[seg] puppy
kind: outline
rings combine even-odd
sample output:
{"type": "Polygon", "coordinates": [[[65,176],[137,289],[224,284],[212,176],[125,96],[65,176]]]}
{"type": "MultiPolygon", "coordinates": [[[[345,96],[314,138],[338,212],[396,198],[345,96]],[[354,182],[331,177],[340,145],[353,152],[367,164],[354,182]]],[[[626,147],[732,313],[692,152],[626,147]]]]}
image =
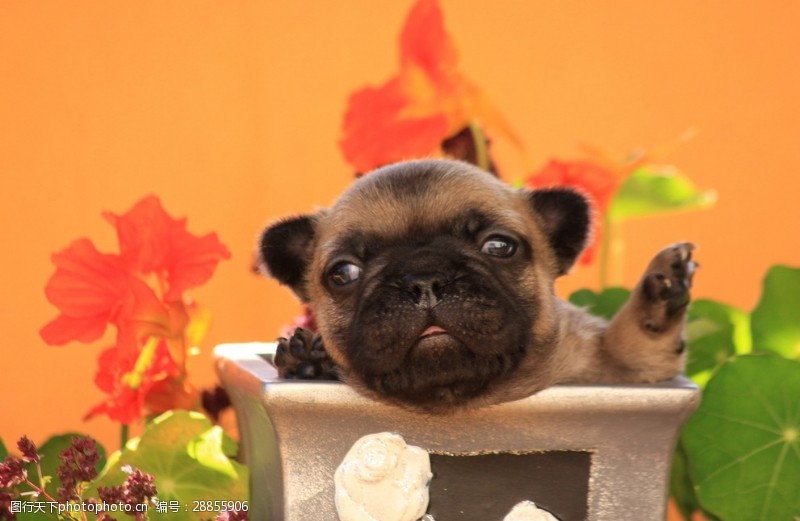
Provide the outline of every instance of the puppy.
{"type": "Polygon", "coordinates": [[[570,189],[517,190],[468,163],[444,160],[419,160],[382,167],[355,182],[330,209],[277,222],[265,230],[259,243],[263,271],[289,287],[313,309],[320,331],[317,339],[300,330],[280,352],[276,363],[287,377],[298,360],[323,362],[328,355],[340,378],[365,395],[416,410],[435,413],[520,399],[556,383],[628,383],[665,381],[682,371],[685,357],[683,331],[693,271],[692,244],[675,244],[657,253],[627,302],[609,323],[554,296],[554,280],[568,271],[586,244],[590,226],[590,209],[585,197],[570,189]]]}

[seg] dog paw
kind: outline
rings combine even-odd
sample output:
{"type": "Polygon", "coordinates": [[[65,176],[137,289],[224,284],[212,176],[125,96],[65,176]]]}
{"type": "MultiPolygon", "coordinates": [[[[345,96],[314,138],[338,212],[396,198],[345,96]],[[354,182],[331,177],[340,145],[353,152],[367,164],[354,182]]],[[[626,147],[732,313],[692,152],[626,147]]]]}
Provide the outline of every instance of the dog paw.
{"type": "Polygon", "coordinates": [[[290,338],[279,338],[277,347],[273,362],[281,378],[290,379],[313,380],[337,380],[336,367],[324,347],[321,336],[303,328],[296,328],[290,338]]]}
{"type": "Polygon", "coordinates": [[[651,262],[642,280],[641,288],[645,307],[649,308],[645,314],[644,328],[655,333],[662,331],[667,326],[682,316],[690,301],[690,291],[694,273],[698,265],[692,258],[692,253],[695,247],[692,243],[685,242],[671,245],[658,253],[651,262]]]}

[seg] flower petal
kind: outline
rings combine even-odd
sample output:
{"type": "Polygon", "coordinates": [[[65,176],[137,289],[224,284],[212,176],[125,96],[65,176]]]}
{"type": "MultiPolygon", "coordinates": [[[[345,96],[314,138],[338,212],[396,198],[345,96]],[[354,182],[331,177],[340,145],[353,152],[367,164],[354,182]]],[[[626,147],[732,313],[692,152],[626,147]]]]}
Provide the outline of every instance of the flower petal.
{"type": "Polygon", "coordinates": [[[429,156],[436,152],[442,140],[446,137],[448,124],[446,116],[440,113],[412,117],[403,114],[407,107],[408,100],[404,98],[400,83],[395,78],[380,88],[366,88],[356,92],[351,96],[348,109],[344,119],[344,137],[340,143],[345,159],[359,172],[365,173],[383,165],[402,160],[429,156]]]}
{"type": "Polygon", "coordinates": [[[197,394],[188,383],[184,383],[179,369],[170,356],[166,343],[162,340],[157,345],[145,368],[137,368],[138,357],[116,346],[103,351],[98,360],[98,370],[95,377],[95,384],[108,395],[105,399],[88,412],[85,420],[103,413],[113,420],[127,424],[139,419],[145,414],[164,411],[163,407],[177,407],[196,402],[197,394]],[[181,390],[172,399],[164,394],[166,390],[181,390]],[[155,393],[152,402],[158,407],[157,411],[148,405],[150,393],[155,393]],[[139,371],[135,379],[130,378],[131,373],[139,371]],[[135,380],[135,385],[130,384],[135,380]]]}
{"type": "Polygon", "coordinates": [[[401,67],[412,65],[420,68],[436,83],[440,83],[455,72],[458,62],[458,53],[453,41],[446,31],[442,11],[436,0],[420,0],[411,9],[402,30],[400,39],[401,67]]]}
{"type": "Polygon", "coordinates": [[[411,9],[402,30],[400,40],[400,72],[380,87],[364,88],[351,95],[343,124],[344,137],[340,143],[345,159],[360,172],[364,173],[383,165],[401,160],[424,157],[437,153],[440,144],[453,130],[448,111],[459,104],[450,98],[460,89],[455,74],[458,58],[455,46],[445,31],[442,13],[436,0],[420,0],[411,9]]]}
{"type": "Polygon", "coordinates": [[[224,259],[229,259],[231,255],[228,249],[220,242],[216,233],[212,233],[201,237],[196,237],[183,230],[174,230],[170,240],[170,246],[169,254],[165,260],[165,266],[169,288],[164,298],[167,302],[179,300],[184,291],[201,285],[208,281],[213,274],[219,262],[224,259]]]}
{"type": "Polygon", "coordinates": [[[163,262],[164,250],[169,234],[168,228],[175,221],[165,213],[158,198],[150,194],[138,202],[126,214],[118,215],[104,211],[103,216],[116,228],[120,249],[120,254],[127,268],[133,272],[149,273],[157,269],[163,262]]]}
{"type": "Polygon", "coordinates": [[[220,260],[230,258],[230,253],[214,234],[198,237],[186,231],[186,219],[173,219],[163,208],[159,199],[151,195],[141,200],[128,212],[119,216],[109,212],[104,213],[104,217],[116,227],[120,246],[121,256],[127,268],[134,273],[150,274],[154,273],[160,277],[164,277],[168,287],[164,297],[166,301],[178,300],[184,291],[202,284],[210,278],[220,260]]]}
{"type": "Polygon", "coordinates": [[[114,320],[120,309],[123,296],[125,292],[127,277],[118,256],[100,253],[88,239],[78,239],[64,250],[53,255],[52,259],[56,267],[56,271],[45,286],[45,294],[48,300],[59,309],[61,315],[46,325],[40,332],[43,339],[51,345],[61,345],[73,340],[84,342],[90,342],[101,337],[108,322],[114,320]]]}
{"type": "Polygon", "coordinates": [[[107,393],[112,393],[121,377],[126,372],[133,367],[134,359],[130,355],[126,356],[124,351],[115,346],[103,350],[98,358],[98,368],[94,380],[97,387],[107,393]]]}
{"type": "Polygon", "coordinates": [[[130,424],[142,417],[141,413],[143,400],[139,394],[129,389],[127,389],[115,395],[110,396],[94,407],[87,412],[83,419],[88,420],[98,415],[105,414],[112,420],[124,424],[130,424]]]}
{"type": "Polygon", "coordinates": [[[40,329],[40,336],[48,345],[57,346],[64,345],[70,342],[75,341],[85,343],[90,343],[100,338],[104,333],[108,324],[104,317],[96,318],[74,318],[63,315],[58,316],[40,329]]]}
{"type": "Polygon", "coordinates": [[[567,162],[556,160],[551,160],[538,172],[530,176],[526,181],[526,186],[530,188],[538,188],[560,186],[569,187],[579,191],[588,198],[593,209],[592,235],[589,243],[580,257],[579,262],[584,265],[591,264],[596,257],[603,231],[601,227],[601,221],[596,214],[603,214],[607,212],[611,201],[619,185],[619,177],[611,170],[589,161],[579,161],[567,162]]]}
{"type": "Polygon", "coordinates": [[[549,161],[540,171],[527,178],[526,185],[532,188],[555,186],[566,186],[579,190],[588,196],[601,212],[606,211],[614,194],[619,186],[619,178],[612,170],[588,161],[577,161],[567,162],[553,159],[549,161]]]}
{"type": "Polygon", "coordinates": [[[135,363],[134,357],[115,346],[104,350],[98,359],[98,370],[95,376],[95,384],[108,395],[105,399],[88,411],[84,417],[84,421],[101,414],[107,415],[111,419],[127,425],[141,418],[144,398],[138,389],[133,389],[123,383],[123,376],[132,369],[135,363]]]}
{"type": "Polygon", "coordinates": [[[445,133],[441,135],[439,141],[452,136],[471,123],[476,123],[495,136],[502,135],[518,148],[524,148],[521,141],[511,126],[475,84],[458,70],[459,57],[455,42],[447,32],[442,11],[436,0],[420,0],[412,7],[402,31],[400,41],[401,79],[408,101],[407,114],[442,114],[446,116],[447,126],[445,133]]]}
{"type": "Polygon", "coordinates": [[[345,159],[361,173],[400,160],[441,155],[441,143],[471,123],[476,123],[507,137],[519,148],[522,144],[500,114],[474,85],[458,71],[458,54],[455,44],[446,31],[442,12],[436,0],[419,0],[412,8],[406,20],[400,36],[400,71],[381,86],[361,89],[350,97],[343,125],[343,138],[340,143],[345,159]]]}

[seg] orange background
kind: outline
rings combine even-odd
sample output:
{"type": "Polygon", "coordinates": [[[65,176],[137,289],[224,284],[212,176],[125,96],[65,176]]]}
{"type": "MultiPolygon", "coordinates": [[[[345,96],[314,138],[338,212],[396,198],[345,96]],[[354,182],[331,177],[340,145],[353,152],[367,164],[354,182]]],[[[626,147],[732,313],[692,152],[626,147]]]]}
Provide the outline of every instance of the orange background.
{"type": "MultiPolygon", "coordinates": [[[[397,37],[412,0],[327,2],[190,2],[10,1],[0,2],[0,161],[3,237],[0,307],[3,349],[0,383],[0,434],[9,446],[24,432],[37,441],[66,430],[89,431],[114,448],[118,427],[102,417],[84,424],[80,417],[102,397],[92,383],[98,352],[106,344],[47,347],[38,337],[38,329],[57,314],[42,292],[53,267],[48,256],[79,236],[88,236],[105,252],[116,248],[113,231],[100,217],[101,210],[124,212],[145,194],[156,193],[172,216],[187,216],[194,234],[216,231],[234,255],[195,296],[213,311],[215,322],[192,371],[201,386],[214,382],[210,351],[216,343],[272,339],[298,309],[287,291],[248,272],[256,234],[272,218],[328,204],[352,177],[336,145],[347,97],[355,88],[384,82],[396,69],[397,37]]],[[[696,296],[716,298],[749,309],[757,302],[762,274],[773,263],[799,265],[800,121],[800,3],[711,1],[589,2],[575,0],[497,1],[441,0],[447,25],[461,53],[461,68],[507,116],[527,146],[533,167],[552,157],[576,158],[580,143],[594,144],[620,158],[636,147],[666,143],[690,127],[700,129],[698,137],[669,156],[702,188],[716,188],[720,200],[713,210],[630,222],[623,229],[627,245],[624,284],[632,285],[650,254],[674,240],[689,239],[700,245],[696,296]]],[[[508,180],[526,174],[516,153],[499,143],[497,153],[508,180]]],[[[561,287],[562,292],[597,283],[596,266],[576,270],[561,287]]]]}

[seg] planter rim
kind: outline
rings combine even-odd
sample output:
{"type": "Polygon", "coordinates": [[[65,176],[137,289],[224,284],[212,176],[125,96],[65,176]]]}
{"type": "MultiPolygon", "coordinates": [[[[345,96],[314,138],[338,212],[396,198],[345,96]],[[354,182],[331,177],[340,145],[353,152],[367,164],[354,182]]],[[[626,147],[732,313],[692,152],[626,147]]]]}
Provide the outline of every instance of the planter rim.
{"type": "MultiPolygon", "coordinates": [[[[542,410],[555,406],[562,410],[566,407],[586,408],[589,404],[593,410],[608,408],[618,412],[628,410],[632,412],[651,409],[656,399],[661,408],[671,405],[682,411],[689,406],[693,410],[699,402],[699,387],[683,375],[667,381],[650,384],[557,384],[523,399],[482,408],[476,410],[522,407],[529,408],[534,405],[542,410]]],[[[274,354],[277,344],[273,342],[251,342],[243,343],[220,344],[213,351],[223,371],[226,362],[235,361],[239,369],[250,376],[252,383],[259,382],[258,391],[267,393],[276,404],[288,398],[296,405],[335,407],[344,404],[350,407],[354,402],[364,406],[375,404],[374,400],[364,397],[342,382],[289,380],[278,377],[277,371],[269,361],[274,354]]],[[[431,416],[419,412],[420,416],[431,416]]]]}
{"type": "Polygon", "coordinates": [[[218,373],[237,410],[244,459],[250,467],[254,516],[272,521],[335,520],[333,481],[334,471],[353,443],[366,434],[391,431],[402,435],[409,444],[419,446],[433,454],[456,457],[485,454],[526,454],[565,451],[591,454],[586,521],[637,521],[661,518],[666,509],[670,463],[680,427],[697,406],[701,395],[697,386],[683,376],[658,384],[614,385],[557,385],[516,401],[436,415],[415,412],[364,397],[341,382],[284,380],[278,377],[277,370],[268,361],[275,351],[276,343],[253,342],[244,344],[221,344],[214,349],[218,373]]]}

